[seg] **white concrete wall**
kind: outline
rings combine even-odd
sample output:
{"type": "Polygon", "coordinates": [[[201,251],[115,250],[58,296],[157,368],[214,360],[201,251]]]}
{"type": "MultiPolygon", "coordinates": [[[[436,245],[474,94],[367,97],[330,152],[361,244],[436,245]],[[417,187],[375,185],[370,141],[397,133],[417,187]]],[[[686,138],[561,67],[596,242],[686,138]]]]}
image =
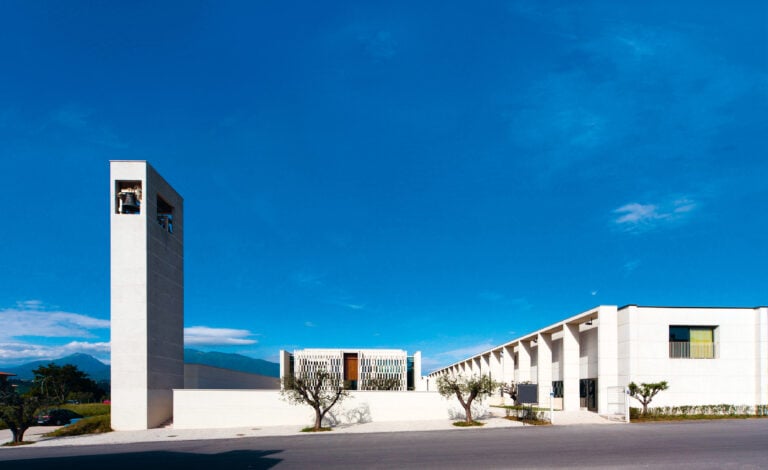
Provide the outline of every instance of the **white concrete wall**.
{"type": "Polygon", "coordinates": [[[145,189],[148,244],[147,254],[148,264],[148,364],[148,375],[149,402],[148,427],[159,426],[172,417],[172,389],[184,387],[184,335],[184,255],[183,251],[184,229],[183,198],[151,166],[147,164],[147,185],[145,189]],[[157,206],[158,196],[173,207],[173,228],[172,233],[157,222],[157,206]]]}
{"type": "Polygon", "coordinates": [[[579,332],[580,371],[579,374],[579,379],[592,378],[598,378],[598,352],[597,348],[598,344],[597,331],[597,327],[593,325],[592,327],[579,332]]]}
{"type": "Polygon", "coordinates": [[[112,427],[117,430],[147,429],[148,385],[147,358],[148,331],[147,318],[147,256],[146,251],[147,235],[146,210],[143,206],[140,214],[117,214],[115,181],[141,181],[142,187],[146,186],[146,165],[142,162],[111,162],[110,169],[111,282],[111,373],[112,427]]]}
{"type": "Polygon", "coordinates": [[[755,332],[757,351],[755,362],[755,373],[759,380],[756,386],[757,401],[762,404],[768,404],[768,307],[762,307],[755,310],[755,332]]]}
{"type": "MultiPolygon", "coordinates": [[[[757,323],[759,316],[758,310],[743,309],[689,308],[648,308],[638,307],[629,315],[630,337],[633,344],[628,377],[637,383],[667,381],[671,388],[658,394],[650,406],[669,406],[715,404],[756,405],[761,398],[758,392],[762,378],[768,373],[764,367],[760,372],[755,366],[759,354],[760,344],[757,323]],[[714,326],[718,328],[716,333],[718,356],[714,359],[669,358],[669,325],[714,326]]],[[[637,406],[637,402],[632,400],[633,406],[637,406]]]]}
{"type": "Polygon", "coordinates": [[[265,389],[276,390],[280,389],[280,381],[278,378],[209,366],[200,364],[184,364],[184,389],[265,389]]]}
{"type": "Polygon", "coordinates": [[[561,367],[563,356],[562,346],[563,342],[562,337],[552,340],[552,381],[559,381],[563,380],[563,372],[561,367]]]}
{"type": "Polygon", "coordinates": [[[598,413],[605,414],[610,413],[608,390],[619,386],[618,378],[619,374],[618,365],[618,318],[617,307],[613,306],[598,306],[597,331],[598,353],[597,409],[598,413]]]}
{"type": "MultiPolygon", "coordinates": [[[[292,405],[283,400],[278,391],[246,390],[174,390],[174,428],[180,429],[294,425],[300,427],[312,425],[314,421],[314,411],[307,405],[292,405]]],[[[459,410],[458,401],[445,399],[435,392],[356,391],[350,394],[333,412],[334,417],[342,423],[360,422],[414,421],[451,419],[459,410]]]]}

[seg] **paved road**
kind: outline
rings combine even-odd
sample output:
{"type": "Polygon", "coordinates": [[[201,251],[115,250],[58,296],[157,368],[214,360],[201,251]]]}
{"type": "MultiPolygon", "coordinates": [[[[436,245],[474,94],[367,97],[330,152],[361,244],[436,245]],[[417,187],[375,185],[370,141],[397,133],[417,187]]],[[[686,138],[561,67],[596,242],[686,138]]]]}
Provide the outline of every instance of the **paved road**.
{"type": "Polygon", "coordinates": [[[604,426],[591,425],[450,431],[356,434],[326,434],[199,441],[159,442],[137,444],[35,448],[33,446],[0,450],[0,468],[4,470],[17,469],[49,469],[66,468],[110,470],[125,469],[252,469],[267,468],[290,469],[415,468],[426,469],[561,468],[666,468],[685,469],[730,468],[737,469],[768,468],[768,419],[753,419],[604,426]]]}

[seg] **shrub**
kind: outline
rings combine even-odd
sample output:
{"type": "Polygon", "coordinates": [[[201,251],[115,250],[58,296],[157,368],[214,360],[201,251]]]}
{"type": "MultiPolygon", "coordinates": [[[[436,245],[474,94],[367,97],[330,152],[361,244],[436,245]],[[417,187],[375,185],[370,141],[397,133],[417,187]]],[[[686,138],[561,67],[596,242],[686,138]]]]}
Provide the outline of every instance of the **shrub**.
{"type": "Polygon", "coordinates": [[[477,421],[473,421],[469,423],[465,421],[457,421],[452,423],[454,424],[452,425],[459,427],[477,427],[482,426],[485,424],[477,421]]]}
{"type": "Polygon", "coordinates": [[[630,407],[630,420],[642,419],[701,419],[725,417],[740,417],[763,416],[768,415],[768,405],[759,405],[754,407],[747,405],[718,404],[714,405],[695,405],[669,406],[649,408],[644,415],[639,408],[630,407]]]}
{"type": "Polygon", "coordinates": [[[103,433],[112,431],[111,424],[111,414],[102,414],[100,415],[84,418],[72,424],[60,428],[44,435],[48,437],[55,437],[74,436],[78,435],[103,433]]]}
{"type": "Polygon", "coordinates": [[[549,420],[547,417],[548,409],[530,406],[515,405],[513,406],[504,406],[506,413],[506,418],[510,420],[519,421],[532,424],[549,424],[549,420]]]}

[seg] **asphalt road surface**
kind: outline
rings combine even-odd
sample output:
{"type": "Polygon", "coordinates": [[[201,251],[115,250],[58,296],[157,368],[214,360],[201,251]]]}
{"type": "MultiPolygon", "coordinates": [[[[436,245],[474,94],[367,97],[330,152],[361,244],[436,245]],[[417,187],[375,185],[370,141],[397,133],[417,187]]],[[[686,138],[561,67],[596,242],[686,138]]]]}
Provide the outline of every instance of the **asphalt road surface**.
{"type": "Polygon", "coordinates": [[[170,441],[134,444],[58,447],[25,447],[0,449],[0,469],[74,469],[87,470],[154,469],[309,469],[403,469],[584,468],[768,469],[768,419],[751,419],[621,425],[532,426],[500,429],[475,429],[421,432],[346,434],[323,433],[310,435],[197,441],[170,441]]]}

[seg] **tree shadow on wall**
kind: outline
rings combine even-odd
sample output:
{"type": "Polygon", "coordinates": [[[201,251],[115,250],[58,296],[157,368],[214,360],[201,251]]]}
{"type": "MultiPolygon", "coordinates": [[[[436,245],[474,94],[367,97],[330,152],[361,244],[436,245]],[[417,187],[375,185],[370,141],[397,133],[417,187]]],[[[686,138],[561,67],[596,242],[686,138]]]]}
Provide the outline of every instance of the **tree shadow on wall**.
{"type": "Polygon", "coordinates": [[[166,470],[189,470],[236,469],[240,468],[255,469],[271,469],[283,460],[269,456],[281,453],[281,450],[238,450],[215,454],[204,454],[184,452],[160,451],[78,456],[24,459],[26,460],[1,461],[0,467],[4,470],[22,469],[27,470],[71,469],[86,470],[127,470],[159,468],[166,470]]]}
{"type": "Polygon", "coordinates": [[[372,422],[372,419],[369,406],[366,402],[354,408],[347,410],[341,408],[337,410],[334,409],[328,412],[323,422],[323,426],[337,427],[342,425],[363,424],[372,422]]]}

